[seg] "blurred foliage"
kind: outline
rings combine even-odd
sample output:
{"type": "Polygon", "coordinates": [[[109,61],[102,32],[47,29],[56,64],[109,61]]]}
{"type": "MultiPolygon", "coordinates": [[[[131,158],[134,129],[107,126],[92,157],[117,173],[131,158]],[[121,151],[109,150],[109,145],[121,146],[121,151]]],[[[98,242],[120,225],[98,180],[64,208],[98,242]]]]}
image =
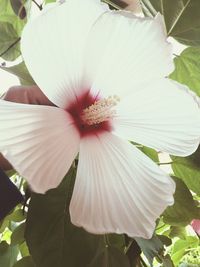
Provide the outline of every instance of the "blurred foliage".
{"type": "Polygon", "coordinates": [[[18,35],[12,24],[11,24],[8,22],[1,22],[0,27],[0,54],[2,58],[6,60],[11,61],[15,60],[20,54],[19,41],[20,40],[18,35]]]}
{"type": "Polygon", "coordinates": [[[171,157],[173,161],[172,166],[174,173],[178,178],[182,179],[189,189],[191,190],[199,196],[200,196],[200,166],[198,162],[199,162],[200,154],[200,146],[197,151],[192,155],[184,158],[172,156],[171,157]]]}
{"type": "MultiPolygon", "coordinates": [[[[171,156],[174,179],[176,183],[175,202],[173,206],[167,208],[158,220],[154,236],[148,240],[140,238],[132,239],[124,235],[92,235],[70,223],[69,206],[75,177],[76,169],[73,167],[58,188],[51,190],[44,195],[32,193],[30,202],[30,192],[26,186],[19,186],[23,193],[27,192],[27,202],[25,207],[19,205],[0,222],[0,267],[65,267],[145,267],[150,266],[171,267],[175,266],[184,267],[200,267],[200,261],[199,237],[190,226],[191,220],[200,218],[199,206],[200,194],[200,147],[193,155],[184,158],[171,156]]],[[[175,69],[169,77],[186,85],[200,96],[200,39],[200,0],[140,0],[145,16],[155,16],[158,10],[163,14],[168,35],[185,44],[192,46],[185,49],[181,54],[174,57],[175,69]]],[[[32,1],[28,0],[0,0],[0,55],[4,60],[13,61],[20,56],[20,39],[22,30],[29,17],[31,5],[32,1]]],[[[21,84],[26,85],[35,84],[23,61],[9,68],[4,64],[0,68],[19,77],[21,84]]],[[[159,153],[152,149],[141,146],[140,150],[157,163],[163,165],[159,160],[159,153]]],[[[120,1],[103,1],[108,3],[112,8],[117,9],[124,7],[120,1]]],[[[14,180],[23,179],[10,172],[11,177],[19,177],[14,180]]],[[[44,4],[55,2],[52,0],[46,0],[44,4]]],[[[41,10],[43,6],[39,5],[37,9],[41,10]]]]}
{"type": "Polygon", "coordinates": [[[174,196],[175,202],[173,206],[169,206],[165,211],[163,214],[163,220],[164,222],[173,226],[187,226],[194,218],[199,219],[200,219],[200,208],[198,208],[195,202],[191,193],[187,187],[184,183],[184,182],[179,179],[175,177],[173,177],[173,178],[176,183],[176,190],[174,196]]]}
{"type": "Polygon", "coordinates": [[[154,16],[158,12],[164,15],[164,17],[167,33],[170,36],[174,37],[179,42],[189,46],[200,46],[200,22],[199,18],[200,4],[200,0],[141,0],[141,5],[142,3],[143,10],[146,15],[154,16]]]}
{"type": "MultiPolygon", "coordinates": [[[[0,22],[6,22],[12,24],[12,25],[18,36],[20,36],[22,30],[26,22],[26,20],[25,18],[21,19],[19,16],[19,14],[16,14],[16,9],[13,9],[14,5],[20,1],[18,0],[12,1],[12,3],[8,0],[1,0],[0,3],[0,22]]],[[[31,1],[29,0],[28,0],[24,2],[24,8],[26,5],[29,1],[29,5],[31,1]]],[[[30,4],[29,7],[30,9],[30,4]]]]}

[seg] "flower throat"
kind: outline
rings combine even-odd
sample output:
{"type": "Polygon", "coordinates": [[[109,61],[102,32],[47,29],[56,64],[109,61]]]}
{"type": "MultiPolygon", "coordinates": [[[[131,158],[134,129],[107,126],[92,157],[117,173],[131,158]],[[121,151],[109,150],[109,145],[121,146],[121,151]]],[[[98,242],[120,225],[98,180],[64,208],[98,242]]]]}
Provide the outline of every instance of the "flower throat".
{"type": "Polygon", "coordinates": [[[72,116],[75,124],[81,136],[98,134],[107,131],[111,131],[113,127],[112,126],[112,120],[116,115],[116,111],[114,108],[120,100],[118,96],[111,96],[107,98],[102,98],[93,96],[90,92],[87,92],[78,97],[75,102],[71,104],[67,110],[72,116]]]}

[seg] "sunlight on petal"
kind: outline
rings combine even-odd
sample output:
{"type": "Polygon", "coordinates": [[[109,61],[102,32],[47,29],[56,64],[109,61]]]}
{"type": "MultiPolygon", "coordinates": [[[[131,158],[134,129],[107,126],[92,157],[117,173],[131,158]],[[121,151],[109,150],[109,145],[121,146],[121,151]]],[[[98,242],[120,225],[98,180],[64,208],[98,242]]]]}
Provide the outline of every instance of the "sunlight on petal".
{"type": "Polygon", "coordinates": [[[167,206],[173,204],[174,183],[171,178],[146,156],[132,145],[111,134],[106,133],[101,135],[82,139],[80,149],[80,157],[76,181],[70,207],[71,220],[75,225],[83,227],[89,232],[101,234],[106,233],[125,233],[132,237],[139,236],[146,238],[150,238],[153,233],[155,225],[155,221],[167,206]]]}

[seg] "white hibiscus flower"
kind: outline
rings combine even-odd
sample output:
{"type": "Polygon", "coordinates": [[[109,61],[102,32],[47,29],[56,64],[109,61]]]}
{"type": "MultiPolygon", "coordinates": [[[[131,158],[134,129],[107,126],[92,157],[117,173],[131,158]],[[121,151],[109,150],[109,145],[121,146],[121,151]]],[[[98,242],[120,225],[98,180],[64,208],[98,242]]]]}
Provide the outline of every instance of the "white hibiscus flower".
{"type": "Polygon", "coordinates": [[[70,207],[71,220],[73,224],[83,227],[90,232],[99,234],[114,232],[147,238],[151,237],[155,226],[155,221],[167,206],[173,204],[174,181],[146,156],[128,141],[129,140],[178,156],[186,156],[195,151],[199,143],[200,129],[200,113],[197,105],[192,96],[182,89],[183,86],[166,78],[173,68],[170,44],[166,40],[165,30],[160,16],[154,19],[135,17],[132,13],[111,11],[97,0],[69,0],[62,4],[58,4],[27,24],[22,37],[22,52],[27,66],[35,81],[47,96],[57,107],[17,104],[0,100],[0,151],[27,180],[35,192],[44,193],[49,189],[57,187],[79,152],[79,160],[76,180],[70,207]]]}

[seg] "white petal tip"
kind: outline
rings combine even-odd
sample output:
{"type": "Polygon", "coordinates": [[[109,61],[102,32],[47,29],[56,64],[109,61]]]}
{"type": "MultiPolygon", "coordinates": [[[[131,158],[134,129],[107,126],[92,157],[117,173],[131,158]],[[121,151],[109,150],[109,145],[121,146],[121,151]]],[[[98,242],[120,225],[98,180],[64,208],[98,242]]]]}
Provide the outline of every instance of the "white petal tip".
{"type": "MultiPolygon", "coordinates": [[[[82,228],[86,231],[92,234],[98,235],[111,234],[120,234],[118,235],[124,234],[128,235],[130,237],[135,238],[133,237],[138,237],[146,239],[148,239],[152,238],[153,234],[154,233],[156,224],[154,223],[151,228],[152,229],[146,229],[146,231],[135,233],[135,231],[131,231],[131,229],[127,230],[124,230],[117,228],[110,229],[106,228],[94,228],[94,226],[92,225],[83,225],[79,222],[75,220],[72,219],[72,216],[71,219],[71,223],[76,226],[80,228],[82,228]]],[[[134,227],[134,221],[133,223],[133,229],[134,227]]]]}

